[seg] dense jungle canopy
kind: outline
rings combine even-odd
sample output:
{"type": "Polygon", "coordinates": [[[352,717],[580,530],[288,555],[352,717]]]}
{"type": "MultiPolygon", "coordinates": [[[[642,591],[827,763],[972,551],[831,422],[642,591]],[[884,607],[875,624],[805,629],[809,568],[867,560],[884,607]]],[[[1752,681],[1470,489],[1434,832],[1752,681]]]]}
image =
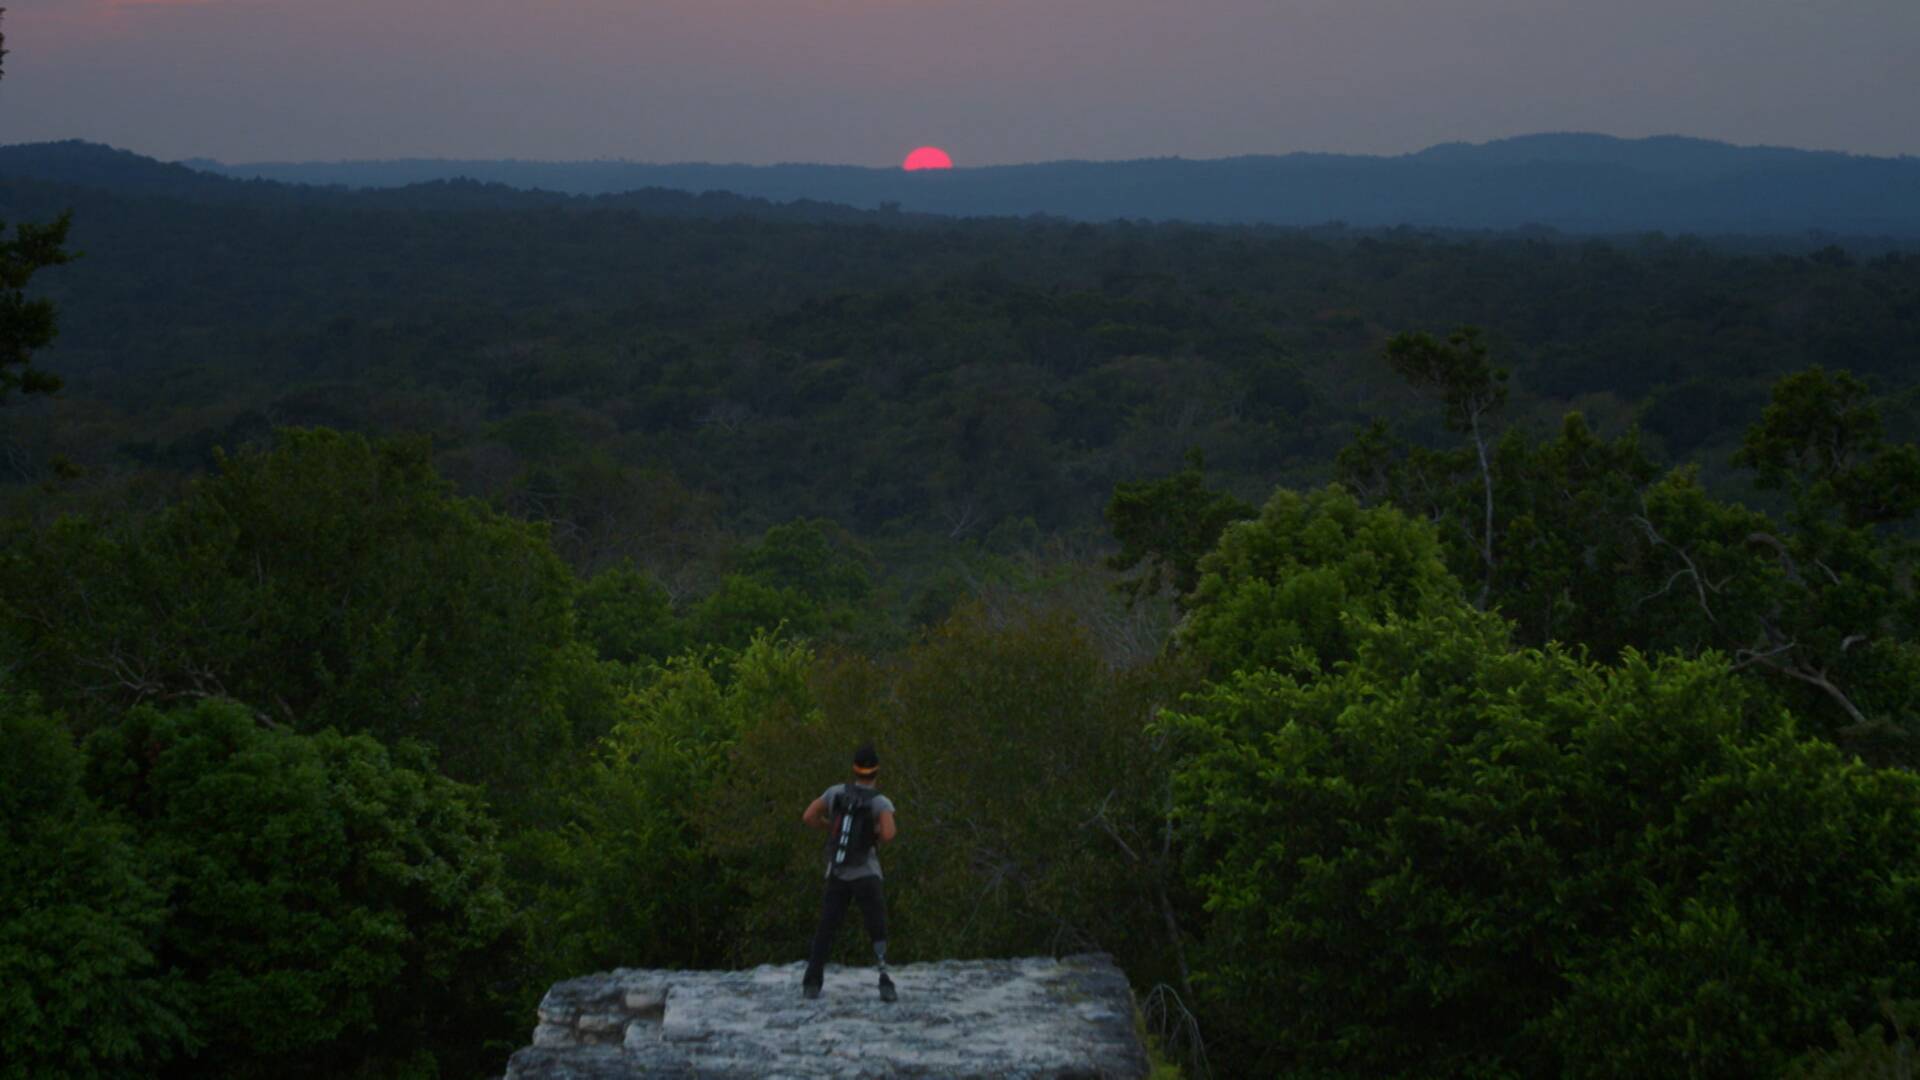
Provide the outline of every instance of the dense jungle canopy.
{"type": "Polygon", "coordinates": [[[364,193],[232,181],[78,144],[0,153],[0,361],[33,375],[0,402],[0,1015],[0,1075],[495,1076],[552,980],[601,968],[795,963],[812,928],[821,859],[798,814],[866,739],[880,745],[902,837],[885,855],[897,961],[1103,949],[1139,988],[1156,1051],[1189,1076],[1846,1076],[1908,1052],[1920,1011],[1920,604],[1912,587],[1920,505],[1920,256],[1861,241],[1213,227],[934,217],[662,192],[583,198],[456,182],[364,193]]]}

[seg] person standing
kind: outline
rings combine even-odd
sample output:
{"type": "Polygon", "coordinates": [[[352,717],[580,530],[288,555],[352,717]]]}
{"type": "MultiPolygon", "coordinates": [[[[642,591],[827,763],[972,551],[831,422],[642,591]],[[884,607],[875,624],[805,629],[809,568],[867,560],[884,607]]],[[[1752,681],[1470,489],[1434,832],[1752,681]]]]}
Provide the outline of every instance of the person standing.
{"type": "Polygon", "coordinates": [[[876,958],[880,999],[893,1003],[898,996],[886,968],[887,927],[878,845],[891,842],[897,834],[893,801],[878,792],[879,757],[873,746],[867,743],[854,752],[852,782],[833,785],[808,805],[801,819],[806,826],[828,832],[826,882],[820,919],[813,939],[802,986],[805,998],[818,998],[822,988],[825,964],[836,934],[851,903],[859,906],[876,958]]]}

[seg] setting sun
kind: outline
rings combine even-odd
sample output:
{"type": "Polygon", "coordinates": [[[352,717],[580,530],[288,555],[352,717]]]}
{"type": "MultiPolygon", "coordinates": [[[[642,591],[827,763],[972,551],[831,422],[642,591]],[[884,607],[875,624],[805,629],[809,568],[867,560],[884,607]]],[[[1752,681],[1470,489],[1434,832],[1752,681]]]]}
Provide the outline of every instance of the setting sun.
{"type": "Polygon", "coordinates": [[[916,171],[934,169],[953,169],[952,159],[944,150],[930,146],[923,146],[912,151],[905,159],[902,167],[907,171],[916,171]]]}

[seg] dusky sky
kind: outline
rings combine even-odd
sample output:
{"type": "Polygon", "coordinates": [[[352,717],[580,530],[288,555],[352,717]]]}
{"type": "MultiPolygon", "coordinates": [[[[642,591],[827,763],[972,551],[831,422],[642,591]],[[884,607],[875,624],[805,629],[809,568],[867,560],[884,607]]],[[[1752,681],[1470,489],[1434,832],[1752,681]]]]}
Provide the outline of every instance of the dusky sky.
{"type": "Polygon", "coordinates": [[[1210,157],[1303,150],[1399,154],[1439,142],[1575,129],[1631,136],[1665,133],[1881,155],[1920,154],[1920,1],[1897,0],[5,0],[9,55],[0,89],[0,143],[84,137],[167,159],[204,156],[232,161],[439,157],[892,164],[918,144],[944,146],[961,166],[1070,158],[1210,157]]]}

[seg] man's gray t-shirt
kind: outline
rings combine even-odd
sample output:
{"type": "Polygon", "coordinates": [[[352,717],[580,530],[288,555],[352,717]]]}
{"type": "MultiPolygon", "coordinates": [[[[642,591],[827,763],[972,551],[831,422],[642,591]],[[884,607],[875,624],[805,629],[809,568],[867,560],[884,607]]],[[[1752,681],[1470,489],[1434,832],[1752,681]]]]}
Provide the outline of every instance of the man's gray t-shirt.
{"type": "MultiPolygon", "coordinates": [[[[843,866],[836,870],[829,858],[826,875],[849,881],[869,877],[882,877],[877,853],[879,844],[877,832],[879,814],[895,812],[895,806],[888,797],[876,792],[870,796],[869,806],[875,818],[875,841],[865,862],[854,866],[843,866]]],[[[831,816],[834,798],[848,786],[843,783],[830,786],[821,797],[831,816]]]]}

